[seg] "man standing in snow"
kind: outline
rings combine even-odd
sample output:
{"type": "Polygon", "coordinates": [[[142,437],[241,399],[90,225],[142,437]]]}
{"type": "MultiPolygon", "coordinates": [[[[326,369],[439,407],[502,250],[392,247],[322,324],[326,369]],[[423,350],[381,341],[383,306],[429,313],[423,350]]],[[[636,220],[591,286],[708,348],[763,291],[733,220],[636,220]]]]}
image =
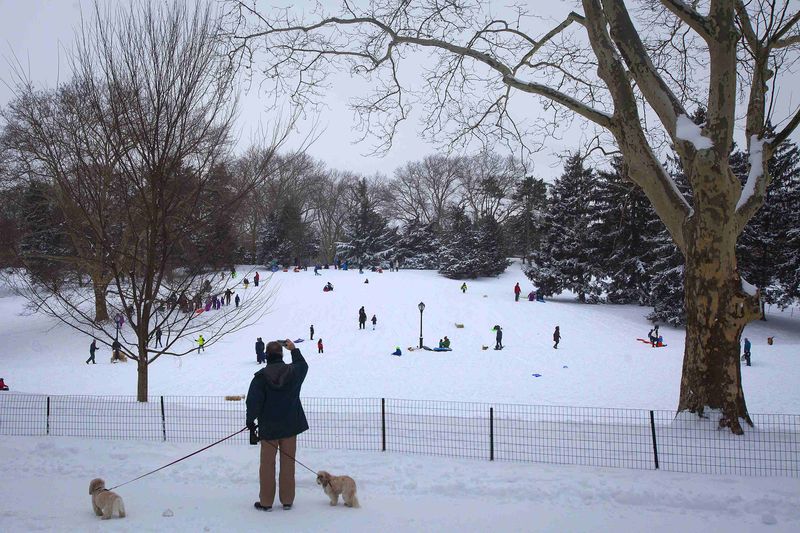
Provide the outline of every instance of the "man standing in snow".
{"type": "Polygon", "coordinates": [[[299,395],[308,370],[308,364],[291,340],[286,340],[284,344],[291,352],[292,364],[284,364],[282,344],[274,340],[266,346],[267,366],[255,373],[246,398],[246,424],[251,433],[251,443],[255,444],[252,438],[256,432],[256,420],[258,424],[257,442],[260,442],[259,499],[254,505],[258,510],[271,511],[276,491],[276,455],[280,450],[279,499],[285,511],[291,509],[295,496],[295,476],[296,436],[309,428],[299,395]]]}
{"type": "Polygon", "coordinates": [[[310,327],[310,340],[313,340],[314,336],[314,328],[313,323],[310,327]]]}
{"type": "Polygon", "coordinates": [[[161,326],[156,326],[155,332],[156,346],[161,348],[162,344],[162,331],[160,327],[161,326]]]}
{"type": "Polygon", "coordinates": [[[232,294],[233,294],[230,288],[227,288],[225,292],[225,296],[226,304],[224,305],[230,305],[231,301],[232,294]]]}
{"type": "Polygon", "coordinates": [[[496,343],[495,350],[501,350],[503,347],[502,342],[503,332],[502,334],[502,329],[499,325],[495,327],[496,331],[496,343]]]}
{"type": "Polygon", "coordinates": [[[265,353],[265,345],[261,337],[258,337],[255,345],[255,349],[257,357],[257,363],[260,364],[266,360],[265,353]]]}
{"type": "Polygon", "coordinates": [[[557,349],[561,337],[560,334],[560,330],[559,326],[556,326],[553,335],[554,345],[554,349],[557,349]]]}
{"type": "Polygon", "coordinates": [[[90,346],[90,357],[86,360],[86,364],[93,363],[91,364],[96,364],[95,358],[95,354],[97,349],[96,343],[96,339],[93,339],[93,340],[90,346]]]}
{"type": "Polygon", "coordinates": [[[521,291],[521,289],[519,284],[518,281],[515,285],[514,290],[515,298],[515,302],[518,302],[521,291]]]}
{"type": "Polygon", "coordinates": [[[240,298],[238,294],[235,297],[235,307],[238,308],[240,303],[240,298]]]}
{"type": "Polygon", "coordinates": [[[359,311],[359,329],[365,329],[365,324],[367,319],[367,315],[365,311],[364,306],[362,306],[359,311]]]}
{"type": "Polygon", "coordinates": [[[751,344],[748,338],[744,338],[744,353],[743,357],[746,363],[746,366],[751,366],[751,344]]]}
{"type": "Polygon", "coordinates": [[[259,286],[260,275],[257,271],[254,276],[254,286],[257,287],[259,286]]]}

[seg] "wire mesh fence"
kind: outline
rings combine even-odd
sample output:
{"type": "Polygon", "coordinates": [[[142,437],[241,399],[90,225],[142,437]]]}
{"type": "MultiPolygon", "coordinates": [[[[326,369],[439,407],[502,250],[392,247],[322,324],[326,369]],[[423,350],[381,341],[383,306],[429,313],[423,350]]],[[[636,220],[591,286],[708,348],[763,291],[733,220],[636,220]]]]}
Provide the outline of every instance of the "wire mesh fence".
{"type": "MultiPolygon", "coordinates": [[[[310,429],[299,436],[298,445],[308,448],[374,450],[464,458],[643,469],[659,469],[678,472],[800,477],[800,415],[751,415],[754,427],[746,427],[743,437],[719,428],[714,420],[674,411],[471,403],[372,398],[302,398],[310,429]]],[[[0,435],[61,436],[198,443],[208,443],[238,431],[244,426],[246,410],[244,397],[152,396],[146,404],[128,396],[51,396],[2,393],[0,397],[0,435]]],[[[240,433],[226,443],[247,444],[247,433],[240,433]]]]}

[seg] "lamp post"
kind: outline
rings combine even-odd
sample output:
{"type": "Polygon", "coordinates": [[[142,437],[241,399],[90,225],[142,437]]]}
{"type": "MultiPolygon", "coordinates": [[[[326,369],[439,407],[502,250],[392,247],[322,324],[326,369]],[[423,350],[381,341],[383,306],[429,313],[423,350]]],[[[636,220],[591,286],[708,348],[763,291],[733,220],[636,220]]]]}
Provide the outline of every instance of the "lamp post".
{"type": "Polygon", "coordinates": [[[423,348],[422,320],[422,318],[423,312],[425,308],[425,304],[421,301],[418,305],[418,308],[420,312],[420,331],[419,344],[419,348],[423,348]]]}

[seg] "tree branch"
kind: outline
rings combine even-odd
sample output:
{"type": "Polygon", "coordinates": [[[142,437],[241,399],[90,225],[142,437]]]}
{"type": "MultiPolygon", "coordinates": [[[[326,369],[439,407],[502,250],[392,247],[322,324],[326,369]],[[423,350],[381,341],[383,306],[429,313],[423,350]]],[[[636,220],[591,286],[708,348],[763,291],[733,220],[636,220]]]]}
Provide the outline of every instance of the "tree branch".
{"type": "Polygon", "coordinates": [[[660,0],[665,7],[693,29],[706,41],[713,38],[713,31],[708,19],[700,14],[694,9],[681,0],[660,0]]]}

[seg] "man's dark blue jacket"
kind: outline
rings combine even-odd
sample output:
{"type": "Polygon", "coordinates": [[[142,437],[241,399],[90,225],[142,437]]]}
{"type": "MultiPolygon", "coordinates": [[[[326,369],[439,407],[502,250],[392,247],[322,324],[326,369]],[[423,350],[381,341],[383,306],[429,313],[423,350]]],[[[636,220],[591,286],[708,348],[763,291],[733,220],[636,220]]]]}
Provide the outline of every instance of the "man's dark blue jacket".
{"type": "Polygon", "coordinates": [[[268,361],[267,366],[255,373],[246,398],[247,413],[246,418],[248,424],[258,419],[258,428],[259,440],[274,440],[294,436],[308,430],[308,423],[299,396],[302,384],[308,372],[308,365],[298,348],[291,351],[292,363],[288,365],[281,360],[268,361]]]}

